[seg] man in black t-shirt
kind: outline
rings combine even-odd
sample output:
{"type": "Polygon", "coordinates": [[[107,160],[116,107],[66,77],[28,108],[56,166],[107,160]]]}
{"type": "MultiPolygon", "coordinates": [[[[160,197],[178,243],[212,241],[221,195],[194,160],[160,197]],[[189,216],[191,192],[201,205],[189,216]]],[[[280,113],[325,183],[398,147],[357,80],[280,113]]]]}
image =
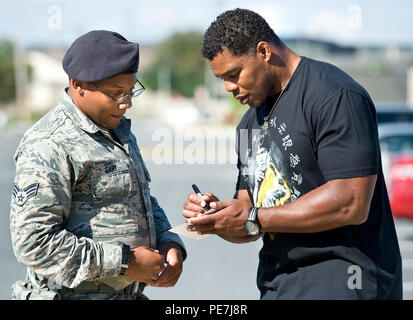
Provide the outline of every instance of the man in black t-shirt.
{"type": "Polygon", "coordinates": [[[238,178],[234,200],[220,201],[211,193],[206,193],[202,200],[192,192],[184,205],[183,214],[191,224],[188,229],[202,233],[214,233],[231,242],[240,243],[263,239],[257,278],[262,299],[402,299],[401,256],[382,171],[375,108],[367,92],[347,74],[333,65],[298,56],[283,44],[261,16],[248,10],[238,9],[224,12],[211,25],[205,33],[203,55],[207,59],[214,74],[224,80],[226,89],[243,104],[250,106],[237,128],[238,178]],[[203,216],[206,202],[217,212],[203,216]]]}

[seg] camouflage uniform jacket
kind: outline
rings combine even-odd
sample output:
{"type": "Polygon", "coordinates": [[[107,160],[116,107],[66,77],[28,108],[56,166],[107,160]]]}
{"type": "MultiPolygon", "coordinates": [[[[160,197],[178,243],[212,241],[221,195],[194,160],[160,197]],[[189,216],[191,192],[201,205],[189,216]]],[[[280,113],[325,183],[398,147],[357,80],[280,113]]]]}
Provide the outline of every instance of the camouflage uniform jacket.
{"type": "MultiPolygon", "coordinates": [[[[63,90],[59,104],[50,111],[26,132],[15,154],[16,174],[11,205],[10,223],[13,249],[18,261],[27,267],[26,281],[19,285],[38,293],[43,290],[53,296],[55,288],[74,288],[87,282],[104,283],[118,291],[134,282],[129,277],[121,276],[122,242],[133,247],[145,245],[155,249],[167,242],[175,242],[185,247],[178,235],[167,231],[171,227],[165,214],[155,198],[150,195],[149,184],[150,178],[134,136],[131,132],[129,119],[123,118],[114,132],[116,139],[108,131],[97,126],[74,105],[67,93],[63,90]]],[[[13,297],[20,296],[14,292],[13,297]]]]}

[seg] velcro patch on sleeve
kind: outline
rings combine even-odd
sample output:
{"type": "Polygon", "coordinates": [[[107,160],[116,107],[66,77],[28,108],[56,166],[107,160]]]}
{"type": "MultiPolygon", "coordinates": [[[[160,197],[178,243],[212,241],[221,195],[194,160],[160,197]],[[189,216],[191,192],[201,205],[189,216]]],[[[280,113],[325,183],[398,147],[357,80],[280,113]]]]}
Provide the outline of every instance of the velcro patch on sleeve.
{"type": "Polygon", "coordinates": [[[26,203],[28,199],[36,195],[38,190],[39,184],[35,183],[25,188],[21,189],[19,189],[15,184],[13,190],[13,195],[15,199],[16,204],[20,206],[22,206],[26,203]]]}

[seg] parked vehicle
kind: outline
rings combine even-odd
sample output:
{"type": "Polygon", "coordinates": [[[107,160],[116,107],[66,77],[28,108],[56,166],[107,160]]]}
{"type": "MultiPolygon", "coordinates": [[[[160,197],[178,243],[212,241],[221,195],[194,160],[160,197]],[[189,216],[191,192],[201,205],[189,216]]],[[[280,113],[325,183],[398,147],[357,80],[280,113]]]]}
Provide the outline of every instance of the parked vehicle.
{"type": "Polygon", "coordinates": [[[387,103],[379,102],[375,103],[377,118],[378,123],[393,122],[413,122],[413,110],[406,105],[402,103],[387,103]]]}
{"type": "Polygon", "coordinates": [[[408,218],[413,219],[413,122],[388,122],[379,124],[379,138],[382,156],[383,170],[389,195],[390,202],[393,214],[396,217],[408,218]]]}

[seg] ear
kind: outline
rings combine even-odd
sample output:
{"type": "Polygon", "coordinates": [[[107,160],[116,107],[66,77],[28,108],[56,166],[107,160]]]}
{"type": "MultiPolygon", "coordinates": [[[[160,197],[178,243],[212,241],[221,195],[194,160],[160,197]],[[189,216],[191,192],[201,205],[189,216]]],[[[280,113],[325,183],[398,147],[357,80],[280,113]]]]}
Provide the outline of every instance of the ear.
{"type": "Polygon", "coordinates": [[[73,89],[75,91],[81,96],[85,95],[84,94],[84,83],[83,83],[80,81],[70,78],[70,85],[73,89]]]}
{"type": "Polygon", "coordinates": [[[262,58],[266,61],[270,61],[272,52],[271,53],[271,49],[268,43],[264,41],[260,41],[257,45],[256,49],[257,55],[262,58]]]}

